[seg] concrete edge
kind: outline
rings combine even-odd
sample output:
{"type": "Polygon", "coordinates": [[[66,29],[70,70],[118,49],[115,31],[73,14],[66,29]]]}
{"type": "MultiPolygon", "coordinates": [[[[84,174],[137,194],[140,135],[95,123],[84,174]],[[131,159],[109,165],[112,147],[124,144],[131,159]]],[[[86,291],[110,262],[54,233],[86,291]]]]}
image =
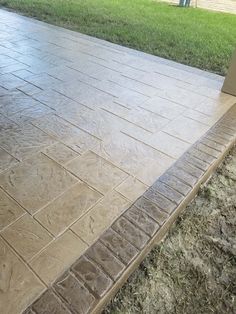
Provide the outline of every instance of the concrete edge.
{"type": "Polygon", "coordinates": [[[57,314],[72,313],[100,313],[107,303],[117,292],[154,246],[162,240],[179,215],[196,195],[201,185],[208,180],[236,141],[236,104],[234,104],[223,117],[179,159],[136,201],[132,204],[92,246],[59,278],[34,302],[27,309],[24,313],[46,314],[56,309],[57,314]]]}
{"type": "Polygon", "coordinates": [[[173,225],[178,217],[192,200],[195,198],[201,185],[205,183],[209,180],[211,176],[224,159],[234,145],[236,141],[230,143],[224,152],[216,162],[210,167],[202,178],[198,182],[194,187],[191,192],[177,208],[163,226],[156,234],[135,260],[125,271],[120,278],[116,283],[111,289],[109,293],[100,301],[91,313],[96,314],[100,313],[122,287],[128,279],[131,274],[138,268],[141,263],[154,247],[160,243],[164,239],[172,225],[173,225]]]}

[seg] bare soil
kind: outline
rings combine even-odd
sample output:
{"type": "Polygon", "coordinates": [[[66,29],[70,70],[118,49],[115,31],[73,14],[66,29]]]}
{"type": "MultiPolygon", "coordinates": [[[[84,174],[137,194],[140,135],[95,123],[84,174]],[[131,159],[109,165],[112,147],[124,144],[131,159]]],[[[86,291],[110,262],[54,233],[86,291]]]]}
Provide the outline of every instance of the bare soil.
{"type": "Polygon", "coordinates": [[[222,314],[229,313],[236,314],[236,147],[234,147],[208,183],[200,189],[198,196],[192,201],[171,229],[169,234],[161,244],[156,246],[130,278],[126,285],[122,288],[105,310],[104,314],[130,313],[187,314],[201,314],[216,313],[222,314]]]}

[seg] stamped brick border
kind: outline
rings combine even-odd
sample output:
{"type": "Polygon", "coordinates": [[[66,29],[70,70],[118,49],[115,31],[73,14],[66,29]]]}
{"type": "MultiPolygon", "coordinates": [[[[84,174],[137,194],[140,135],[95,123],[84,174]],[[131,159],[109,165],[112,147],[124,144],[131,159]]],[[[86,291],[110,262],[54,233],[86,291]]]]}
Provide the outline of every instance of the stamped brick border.
{"type": "Polygon", "coordinates": [[[99,313],[124,283],[135,269],[141,262],[154,245],[161,241],[180,213],[195,196],[201,184],[207,180],[236,141],[236,103],[227,113],[170,168],[126,211],[122,214],[104,234],[45,292],[26,310],[23,314],[40,314],[99,313]]]}

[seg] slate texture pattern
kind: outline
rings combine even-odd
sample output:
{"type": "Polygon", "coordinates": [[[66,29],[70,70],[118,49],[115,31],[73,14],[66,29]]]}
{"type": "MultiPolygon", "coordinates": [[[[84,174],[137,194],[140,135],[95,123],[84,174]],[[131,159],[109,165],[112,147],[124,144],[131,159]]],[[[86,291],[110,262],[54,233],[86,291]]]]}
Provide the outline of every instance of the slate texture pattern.
{"type": "Polygon", "coordinates": [[[49,313],[91,312],[98,309],[120,280],[124,281],[132,265],[137,263],[156,237],[165,232],[166,224],[174,219],[178,206],[186,201],[186,196],[194,190],[199,181],[225,151],[235,135],[235,97],[221,93],[222,77],[139,52],[61,28],[20,16],[0,9],[0,218],[0,302],[5,314],[19,314],[32,304],[27,313],[49,313]],[[229,109],[231,114],[220,120],[229,109]],[[43,294],[43,299],[34,303],[43,294]]]}

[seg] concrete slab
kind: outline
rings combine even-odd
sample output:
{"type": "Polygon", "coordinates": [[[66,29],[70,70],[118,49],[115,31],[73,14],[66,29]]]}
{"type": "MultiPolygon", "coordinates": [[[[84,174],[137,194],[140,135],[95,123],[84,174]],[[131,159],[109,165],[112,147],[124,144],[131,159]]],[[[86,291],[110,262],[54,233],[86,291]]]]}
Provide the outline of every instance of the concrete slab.
{"type": "Polygon", "coordinates": [[[44,23],[9,12],[0,9],[0,202],[1,208],[0,237],[0,263],[3,274],[0,280],[0,303],[8,314],[19,314],[32,304],[27,313],[40,313],[54,309],[59,313],[69,313],[75,311],[86,313],[100,310],[107,299],[127,277],[144,255],[156,237],[166,232],[166,227],[176,218],[176,208],[186,202],[188,193],[196,190],[195,186],[204,175],[208,173],[225,152],[234,138],[235,127],[234,122],[236,97],[221,92],[223,77],[196,69],[44,23]],[[226,120],[220,120],[229,110],[233,110],[226,120]],[[48,291],[38,301],[34,303],[46,289],[48,291]]]}

